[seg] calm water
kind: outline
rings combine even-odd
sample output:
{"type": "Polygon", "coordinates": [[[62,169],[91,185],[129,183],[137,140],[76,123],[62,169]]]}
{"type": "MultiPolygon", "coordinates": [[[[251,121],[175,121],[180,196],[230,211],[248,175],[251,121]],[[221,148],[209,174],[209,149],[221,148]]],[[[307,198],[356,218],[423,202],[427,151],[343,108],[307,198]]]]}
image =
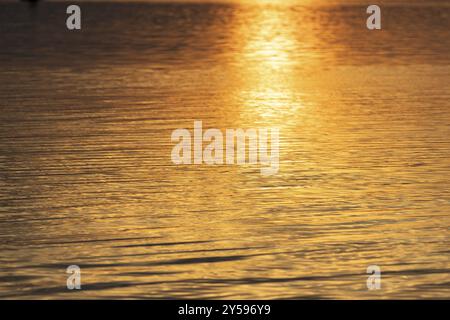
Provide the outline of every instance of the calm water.
{"type": "Polygon", "coordinates": [[[33,9],[19,3],[0,3],[0,298],[450,298],[450,174],[450,6],[383,6],[383,31],[370,33],[365,27],[365,6],[300,6],[217,4],[82,4],[82,32],[68,32],[65,28],[66,4],[42,4],[33,9]],[[170,160],[172,129],[192,128],[194,119],[203,120],[203,127],[226,128],[280,127],[280,170],[277,176],[261,177],[259,166],[174,166],[170,160]],[[82,291],[66,290],[66,266],[78,264],[82,271],[82,291]],[[382,290],[366,290],[366,268],[373,263],[382,269],[382,290]]]}

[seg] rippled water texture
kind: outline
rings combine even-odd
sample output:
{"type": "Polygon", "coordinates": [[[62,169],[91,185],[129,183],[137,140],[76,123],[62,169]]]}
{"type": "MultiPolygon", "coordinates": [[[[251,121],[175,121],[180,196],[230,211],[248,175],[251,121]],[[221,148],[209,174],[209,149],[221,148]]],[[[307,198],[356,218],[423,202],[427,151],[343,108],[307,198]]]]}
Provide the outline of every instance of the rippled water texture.
{"type": "Polygon", "coordinates": [[[365,6],[238,4],[82,4],[82,32],[69,32],[65,27],[65,3],[44,3],[33,8],[21,3],[0,3],[0,298],[449,298],[450,159],[450,7],[446,5],[387,5],[382,7],[382,31],[367,31],[365,6]],[[177,166],[171,163],[171,131],[177,128],[192,128],[194,119],[202,120],[204,128],[280,128],[280,172],[275,176],[263,177],[258,166],[177,166]],[[373,264],[382,267],[382,290],[366,290],[366,267],[373,264]],[[81,266],[82,291],[66,290],[66,267],[73,264],[81,266]]]}

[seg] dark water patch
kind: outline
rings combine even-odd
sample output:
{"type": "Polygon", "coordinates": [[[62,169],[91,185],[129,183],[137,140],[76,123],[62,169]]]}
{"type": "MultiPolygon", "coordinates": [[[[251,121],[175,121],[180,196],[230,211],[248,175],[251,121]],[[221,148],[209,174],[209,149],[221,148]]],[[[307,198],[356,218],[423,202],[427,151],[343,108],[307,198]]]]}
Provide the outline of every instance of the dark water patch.
{"type": "Polygon", "coordinates": [[[101,256],[97,256],[81,257],[78,259],[84,261],[94,259],[108,259],[115,258],[132,257],[153,256],[158,255],[156,256],[163,255],[173,255],[191,253],[219,252],[226,251],[240,251],[260,249],[266,249],[269,247],[265,246],[263,247],[246,247],[224,248],[208,249],[188,250],[166,251],[162,251],[151,253],[126,254],[117,255],[101,256]]]}
{"type": "Polygon", "coordinates": [[[120,248],[127,248],[142,247],[146,247],[165,246],[171,246],[184,245],[195,244],[210,243],[215,241],[185,241],[183,242],[171,242],[159,243],[141,244],[123,245],[119,246],[115,246],[113,247],[120,248]]]}

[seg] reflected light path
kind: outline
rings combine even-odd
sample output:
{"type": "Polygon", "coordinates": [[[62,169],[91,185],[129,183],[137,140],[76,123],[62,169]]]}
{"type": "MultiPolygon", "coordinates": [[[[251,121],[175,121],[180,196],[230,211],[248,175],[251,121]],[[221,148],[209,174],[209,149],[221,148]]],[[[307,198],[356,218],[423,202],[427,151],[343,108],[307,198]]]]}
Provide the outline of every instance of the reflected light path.
{"type": "Polygon", "coordinates": [[[238,34],[244,37],[244,41],[242,51],[238,53],[240,71],[244,78],[243,84],[238,95],[242,101],[242,116],[249,120],[271,126],[284,127],[289,123],[289,119],[302,107],[301,92],[296,88],[294,68],[297,63],[294,54],[299,48],[299,44],[294,36],[295,23],[291,21],[291,12],[287,10],[281,10],[277,7],[263,6],[247,24],[241,25],[238,34]]]}

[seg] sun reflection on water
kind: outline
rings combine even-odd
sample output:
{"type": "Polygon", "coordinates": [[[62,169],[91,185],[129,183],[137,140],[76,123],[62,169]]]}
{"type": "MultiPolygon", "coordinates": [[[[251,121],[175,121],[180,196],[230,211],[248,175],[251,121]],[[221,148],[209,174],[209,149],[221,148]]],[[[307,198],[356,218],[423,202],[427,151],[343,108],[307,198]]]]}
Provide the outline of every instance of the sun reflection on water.
{"type": "Polygon", "coordinates": [[[246,76],[240,89],[239,96],[242,102],[242,116],[257,122],[268,123],[272,126],[284,127],[289,122],[289,118],[295,115],[302,106],[301,93],[296,86],[294,69],[297,62],[294,56],[295,51],[299,48],[299,44],[294,35],[293,25],[290,21],[291,15],[290,11],[271,7],[265,7],[256,13],[250,22],[242,26],[238,33],[244,37],[244,41],[242,51],[238,53],[240,61],[241,73],[246,76]]]}

